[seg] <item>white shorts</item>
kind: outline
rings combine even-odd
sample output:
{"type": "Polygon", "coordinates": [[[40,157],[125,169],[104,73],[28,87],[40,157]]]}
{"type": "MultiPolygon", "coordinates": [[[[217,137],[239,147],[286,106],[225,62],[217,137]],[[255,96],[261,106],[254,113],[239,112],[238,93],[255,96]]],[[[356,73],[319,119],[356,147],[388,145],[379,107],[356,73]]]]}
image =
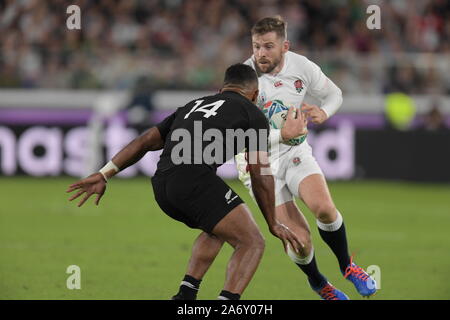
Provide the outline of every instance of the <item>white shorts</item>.
{"type": "MultiPolygon", "coordinates": [[[[299,195],[299,186],[303,179],[313,174],[319,174],[323,175],[323,173],[312,153],[311,147],[305,140],[301,145],[292,147],[289,151],[277,159],[271,159],[271,165],[272,171],[275,181],[275,206],[294,200],[294,197],[299,195]]],[[[240,179],[247,188],[254,199],[254,196],[251,187],[250,175],[242,172],[245,167],[246,166],[242,164],[243,156],[237,156],[236,159],[240,179]]]]}

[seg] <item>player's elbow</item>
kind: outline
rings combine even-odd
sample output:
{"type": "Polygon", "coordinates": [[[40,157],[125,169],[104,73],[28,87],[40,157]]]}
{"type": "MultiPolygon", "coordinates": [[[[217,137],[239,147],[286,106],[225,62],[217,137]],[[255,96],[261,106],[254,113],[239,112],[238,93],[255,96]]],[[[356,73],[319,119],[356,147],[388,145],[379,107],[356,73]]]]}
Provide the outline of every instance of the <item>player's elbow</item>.
{"type": "Polygon", "coordinates": [[[334,82],[329,79],[328,80],[328,93],[332,95],[334,95],[341,99],[342,99],[342,95],[343,95],[342,91],[334,82]]]}
{"type": "Polygon", "coordinates": [[[152,127],[145,133],[141,136],[142,140],[143,149],[149,151],[154,151],[162,149],[164,146],[164,142],[159,131],[157,127],[152,127]]]}
{"type": "Polygon", "coordinates": [[[343,95],[342,90],[338,87],[336,85],[336,93],[340,99],[340,100],[342,104],[343,99],[343,95]]]}
{"type": "Polygon", "coordinates": [[[343,94],[341,89],[340,88],[336,86],[336,93],[340,99],[342,103],[343,98],[343,94]]]}
{"type": "Polygon", "coordinates": [[[336,94],[337,98],[336,99],[339,106],[341,106],[343,102],[343,96],[342,91],[339,87],[335,87],[337,88],[336,94]]]}
{"type": "Polygon", "coordinates": [[[329,80],[327,89],[328,89],[325,97],[323,98],[322,103],[322,108],[326,113],[328,117],[328,118],[335,114],[340,107],[342,106],[343,100],[343,95],[342,90],[338,87],[330,80],[329,80]]]}

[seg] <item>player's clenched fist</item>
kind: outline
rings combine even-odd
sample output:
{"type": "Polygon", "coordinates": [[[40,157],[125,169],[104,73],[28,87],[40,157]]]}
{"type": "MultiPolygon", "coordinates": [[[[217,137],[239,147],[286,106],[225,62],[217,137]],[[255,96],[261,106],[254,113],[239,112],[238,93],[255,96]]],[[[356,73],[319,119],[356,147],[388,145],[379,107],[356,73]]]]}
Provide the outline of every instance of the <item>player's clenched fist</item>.
{"type": "Polygon", "coordinates": [[[306,116],[300,110],[293,107],[290,107],[288,111],[287,117],[282,129],[281,130],[281,136],[284,141],[303,135],[307,133],[307,123],[306,116]]]}
{"type": "Polygon", "coordinates": [[[311,119],[312,122],[316,124],[320,124],[327,120],[328,117],[325,111],[321,108],[315,105],[310,105],[306,103],[303,103],[301,109],[302,111],[306,113],[307,118],[311,119]]]}

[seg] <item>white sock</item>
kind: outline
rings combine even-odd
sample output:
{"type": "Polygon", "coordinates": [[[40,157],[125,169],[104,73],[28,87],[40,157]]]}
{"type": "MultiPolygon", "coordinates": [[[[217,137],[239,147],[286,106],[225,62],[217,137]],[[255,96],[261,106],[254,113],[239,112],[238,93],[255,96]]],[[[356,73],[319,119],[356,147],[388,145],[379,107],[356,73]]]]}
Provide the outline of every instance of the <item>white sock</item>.
{"type": "Polygon", "coordinates": [[[337,212],[337,217],[335,221],[331,223],[327,224],[323,223],[318,220],[316,220],[318,228],[324,231],[326,231],[331,232],[336,231],[342,226],[343,220],[343,219],[339,211],[335,211],[337,212]]]}

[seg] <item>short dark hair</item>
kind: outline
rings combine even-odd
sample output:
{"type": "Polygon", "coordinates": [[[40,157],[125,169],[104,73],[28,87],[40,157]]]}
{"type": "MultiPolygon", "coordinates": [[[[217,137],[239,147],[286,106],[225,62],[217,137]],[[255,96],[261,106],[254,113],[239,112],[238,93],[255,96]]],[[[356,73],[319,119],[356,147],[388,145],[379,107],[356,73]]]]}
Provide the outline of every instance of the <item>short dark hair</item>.
{"type": "Polygon", "coordinates": [[[224,86],[230,85],[234,85],[243,87],[247,87],[251,85],[258,85],[258,80],[257,75],[254,69],[246,64],[239,63],[229,66],[225,73],[224,82],[224,86]]]}
{"type": "Polygon", "coordinates": [[[255,23],[251,30],[252,35],[258,34],[259,35],[263,35],[270,32],[276,32],[277,36],[285,39],[287,38],[287,24],[280,15],[272,17],[268,17],[261,19],[255,23]]]}

